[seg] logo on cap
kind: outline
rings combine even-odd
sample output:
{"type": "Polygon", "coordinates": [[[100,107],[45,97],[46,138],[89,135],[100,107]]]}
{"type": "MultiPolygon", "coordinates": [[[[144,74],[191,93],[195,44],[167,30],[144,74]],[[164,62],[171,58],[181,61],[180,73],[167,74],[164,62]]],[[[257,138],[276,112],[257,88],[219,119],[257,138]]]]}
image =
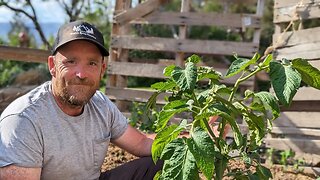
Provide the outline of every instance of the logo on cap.
{"type": "Polygon", "coordinates": [[[90,28],[84,25],[77,25],[79,26],[74,26],[73,29],[74,32],[70,34],[78,34],[82,35],[89,36],[92,38],[96,39],[95,35],[94,34],[93,28],[90,28]]]}

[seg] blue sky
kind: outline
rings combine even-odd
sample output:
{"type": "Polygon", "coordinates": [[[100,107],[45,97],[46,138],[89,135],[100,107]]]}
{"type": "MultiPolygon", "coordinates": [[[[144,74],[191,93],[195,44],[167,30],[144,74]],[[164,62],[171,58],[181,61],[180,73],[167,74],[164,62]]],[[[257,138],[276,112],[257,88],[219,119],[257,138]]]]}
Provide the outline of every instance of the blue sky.
{"type": "MultiPolygon", "coordinates": [[[[44,2],[40,0],[33,0],[32,2],[35,7],[36,12],[39,19],[39,22],[56,22],[61,23],[65,22],[65,14],[61,8],[57,3],[56,1],[52,1],[52,0],[44,2]]],[[[11,20],[14,13],[10,10],[5,7],[0,7],[0,22],[8,22],[11,20]]],[[[28,21],[30,20],[26,18],[27,22],[28,21]]]]}

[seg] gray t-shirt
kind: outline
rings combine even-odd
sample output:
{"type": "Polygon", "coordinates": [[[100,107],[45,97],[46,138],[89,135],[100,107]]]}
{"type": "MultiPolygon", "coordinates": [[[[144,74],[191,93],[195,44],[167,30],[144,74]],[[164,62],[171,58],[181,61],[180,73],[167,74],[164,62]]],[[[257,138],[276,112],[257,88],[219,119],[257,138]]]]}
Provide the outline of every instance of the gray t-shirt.
{"type": "Polygon", "coordinates": [[[51,82],[46,82],[10,104],[1,115],[0,120],[0,168],[11,164],[23,167],[42,167],[41,179],[50,180],[48,179],[60,180],[83,179],[87,180],[92,179],[97,179],[100,174],[100,169],[105,157],[110,140],[117,138],[122,135],[128,126],[127,120],[119,111],[113,103],[102,93],[97,91],[88,104],[85,105],[83,113],[81,115],[74,117],[67,115],[58,107],[53,97],[51,90],[51,82]]]}

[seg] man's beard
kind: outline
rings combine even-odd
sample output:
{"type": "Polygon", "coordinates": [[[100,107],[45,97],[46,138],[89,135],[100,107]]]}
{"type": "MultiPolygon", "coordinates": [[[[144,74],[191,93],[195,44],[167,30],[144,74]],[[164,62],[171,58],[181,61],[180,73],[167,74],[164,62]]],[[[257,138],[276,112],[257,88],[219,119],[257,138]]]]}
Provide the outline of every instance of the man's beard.
{"type": "Polygon", "coordinates": [[[94,81],[91,81],[87,79],[81,79],[77,78],[69,81],[67,83],[63,82],[60,83],[58,89],[59,89],[57,93],[60,99],[66,104],[73,107],[82,107],[87,103],[88,103],[91,98],[95,93],[99,86],[99,83],[95,85],[94,81]]]}

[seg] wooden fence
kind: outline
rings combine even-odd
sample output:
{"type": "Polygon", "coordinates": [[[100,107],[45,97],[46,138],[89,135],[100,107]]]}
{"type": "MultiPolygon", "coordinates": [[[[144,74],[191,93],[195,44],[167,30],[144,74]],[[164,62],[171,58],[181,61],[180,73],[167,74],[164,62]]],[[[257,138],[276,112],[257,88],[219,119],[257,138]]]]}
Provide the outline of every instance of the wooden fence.
{"type": "MultiPolygon", "coordinates": [[[[243,57],[250,57],[259,50],[260,30],[260,21],[262,14],[264,4],[264,0],[237,0],[236,3],[246,3],[256,8],[256,13],[252,14],[236,14],[228,13],[228,1],[221,1],[222,6],[226,8],[224,12],[199,12],[195,11],[190,0],[181,0],[181,7],[179,12],[169,12],[161,11],[162,7],[171,2],[170,0],[147,0],[133,8],[130,7],[131,1],[116,0],[113,26],[111,35],[112,39],[110,45],[110,55],[108,65],[108,78],[106,90],[106,94],[115,100],[121,111],[127,111],[127,107],[123,101],[140,101],[145,102],[153,92],[146,90],[138,90],[127,88],[127,76],[140,77],[145,77],[163,79],[162,71],[166,65],[171,64],[183,66],[186,56],[192,54],[221,56],[238,54],[243,57]],[[237,29],[243,32],[249,29],[253,29],[253,38],[248,41],[226,41],[192,39],[188,38],[188,29],[195,26],[212,26],[226,28],[237,29]],[[160,25],[178,27],[179,31],[176,37],[143,37],[132,33],[133,26],[142,25],[160,25]],[[173,58],[164,60],[160,59],[154,60],[148,59],[138,60],[130,57],[129,52],[133,50],[159,52],[164,52],[173,54],[173,58]]],[[[229,64],[220,64],[213,66],[220,72],[225,73],[229,64]]],[[[254,78],[243,86],[254,89],[254,78]]],[[[235,83],[234,78],[223,83],[231,84],[235,83]]]]}
{"type": "MultiPolygon", "coordinates": [[[[320,68],[320,22],[320,0],[307,0],[303,1],[297,0],[275,0],[274,9],[274,15],[275,33],[273,37],[273,42],[275,49],[274,54],[277,59],[288,58],[286,59],[302,58],[306,59],[317,68],[320,68]],[[316,24],[316,26],[307,27],[311,24],[316,24]]],[[[267,146],[284,150],[291,149],[296,152],[311,153],[315,155],[320,155],[320,91],[309,87],[303,87],[298,90],[290,109],[282,109],[281,117],[274,122],[273,134],[266,139],[267,146]]],[[[319,161],[319,156],[316,157],[319,161]]]]}

